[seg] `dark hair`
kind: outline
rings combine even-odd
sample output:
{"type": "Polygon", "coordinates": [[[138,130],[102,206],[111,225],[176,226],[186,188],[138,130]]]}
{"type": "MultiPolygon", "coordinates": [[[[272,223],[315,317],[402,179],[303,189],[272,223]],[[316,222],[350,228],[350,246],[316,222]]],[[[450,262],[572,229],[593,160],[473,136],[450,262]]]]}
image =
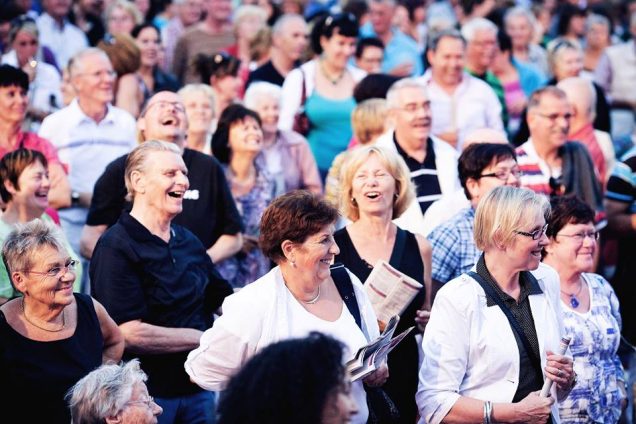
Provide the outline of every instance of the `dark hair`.
{"type": "Polygon", "coordinates": [[[379,48],[383,50],[385,49],[384,43],[379,38],[375,37],[364,37],[359,39],[356,46],[355,55],[356,58],[360,58],[366,48],[371,46],[379,48]]]}
{"type": "Polygon", "coordinates": [[[559,15],[557,23],[557,35],[561,36],[566,34],[568,30],[572,19],[577,16],[586,16],[586,10],[579,7],[571,4],[567,3],[562,5],[559,15]]]}
{"type": "Polygon", "coordinates": [[[239,104],[232,104],[223,111],[219,119],[215,133],[213,134],[211,142],[213,154],[220,162],[225,164],[229,163],[231,150],[229,146],[229,135],[231,127],[237,123],[243,122],[246,118],[252,118],[261,126],[262,124],[259,115],[254,111],[239,104]]]}
{"type": "Polygon", "coordinates": [[[143,22],[143,23],[135,25],[131,32],[131,36],[136,39],[140,33],[141,32],[145,29],[149,28],[153,29],[157,32],[158,36],[158,40],[161,41],[161,33],[159,30],[153,23],[149,22],[143,22]]]}
{"type": "Polygon", "coordinates": [[[493,143],[476,143],[468,146],[461,154],[458,161],[458,172],[461,184],[468,199],[472,199],[465,182],[470,178],[475,180],[479,179],[484,169],[490,165],[506,159],[512,159],[516,160],[516,155],[512,146],[507,144],[493,143]]]}
{"type": "Polygon", "coordinates": [[[342,9],[343,13],[348,13],[353,14],[358,22],[360,22],[364,16],[369,10],[369,6],[367,2],[363,0],[349,0],[342,9]]]}
{"type": "Polygon", "coordinates": [[[387,74],[370,74],[366,76],[354,87],[353,96],[357,103],[373,98],[386,98],[387,93],[391,86],[402,77],[399,77],[387,74]]]}
{"type": "Polygon", "coordinates": [[[9,65],[4,64],[0,66],[0,87],[6,87],[17,86],[21,88],[26,92],[29,88],[29,80],[28,76],[25,72],[18,68],[9,65]]]}
{"type": "Polygon", "coordinates": [[[421,0],[402,0],[398,3],[407,10],[409,21],[414,22],[415,20],[415,11],[419,8],[426,8],[425,3],[421,0]]]}
{"type": "Polygon", "coordinates": [[[0,196],[5,203],[12,201],[12,196],[5,187],[4,183],[8,181],[13,185],[16,190],[20,190],[18,182],[20,176],[27,167],[38,161],[47,169],[48,163],[44,155],[39,151],[21,148],[4,155],[0,161],[0,196]]]}
{"type": "Polygon", "coordinates": [[[317,233],[326,226],[335,223],[339,215],[338,210],[318,196],[303,190],[295,190],[277,197],[266,209],[261,219],[259,245],[264,254],[277,264],[285,258],[282,249],[281,245],[286,239],[296,243],[302,243],[310,236],[317,233]]]}
{"type": "Polygon", "coordinates": [[[209,85],[211,77],[222,78],[226,76],[237,76],[241,61],[237,58],[224,52],[220,52],[212,55],[201,53],[195,56],[192,63],[196,73],[200,76],[202,82],[209,85]]]}
{"type": "Polygon", "coordinates": [[[553,238],[568,224],[581,224],[594,223],[595,213],[593,209],[586,203],[573,194],[554,196],[550,199],[551,207],[551,213],[547,223],[548,227],[546,234],[549,238],[553,238]]]}
{"type": "Polygon", "coordinates": [[[358,22],[354,15],[350,13],[340,13],[333,15],[326,15],[318,20],[312,29],[310,37],[312,50],[317,54],[321,54],[323,50],[320,41],[321,37],[331,38],[335,33],[347,37],[357,37],[359,34],[359,27],[358,22]]]}
{"type": "Polygon", "coordinates": [[[448,38],[460,40],[465,48],[466,46],[466,41],[458,30],[453,28],[449,28],[436,32],[429,37],[427,49],[434,53],[438,49],[439,44],[444,38],[448,38]]]}
{"type": "MultiPolygon", "coordinates": [[[[502,52],[512,52],[512,42],[510,36],[505,32],[507,31],[498,31],[497,37],[499,49],[502,52]]],[[[512,54],[509,59],[512,60],[512,54]]]]}
{"type": "Polygon", "coordinates": [[[296,423],[319,424],[322,420],[323,410],[331,395],[335,393],[346,378],[343,363],[343,344],[331,337],[313,331],[307,338],[286,340],[269,345],[250,359],[236,375],[230,380],[226,389],[221,396],[218,408],[218,424],[239,424],[296,423]]]}
{"type": "Polygon", "coordinates": [[[113,36],[110,35],[105,37],[97,44],[98,48],[105,52],[111,63],[118,77],[131,73],[137,72],[141,64],[141,52],[135,40],[128,34],[121,33],[113,36]]]}

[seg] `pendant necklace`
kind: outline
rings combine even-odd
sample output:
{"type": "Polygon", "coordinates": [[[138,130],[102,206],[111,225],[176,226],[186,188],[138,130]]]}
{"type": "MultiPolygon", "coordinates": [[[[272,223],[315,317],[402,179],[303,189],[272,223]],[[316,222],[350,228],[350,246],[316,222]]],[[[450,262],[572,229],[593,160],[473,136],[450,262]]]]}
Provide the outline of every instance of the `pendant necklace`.
{"type": "Polygon", "coordinates": [[[580,301],[577,297],[581,292],[583,287],[583,283],[581,280],[580,285],[580,287],[576,293],[568,293],[561,290],[561,294],[562,293],[570,297],[570,298],[569,302],[572,307],[572,308],[576,309],[580,305],[580,301]]]}
{"type": "Polygon", "coordinates": [[[320,63],[320,67],[323,75],[331,84],[335,86],[336,85],[342,80],[345,74],[346,70],[343,70],[337,77],[333,78],[326,70],[324,64],[324,63],[321,59],[320,63]]]}

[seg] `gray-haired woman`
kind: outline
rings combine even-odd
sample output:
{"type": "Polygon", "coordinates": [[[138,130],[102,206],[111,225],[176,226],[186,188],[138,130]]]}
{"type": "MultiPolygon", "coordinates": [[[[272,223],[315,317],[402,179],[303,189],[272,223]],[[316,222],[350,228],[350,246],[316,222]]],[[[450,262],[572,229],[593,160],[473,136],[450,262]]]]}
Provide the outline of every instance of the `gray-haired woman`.
{"type": "Polygon", "coordinates": [[[119,329],[107,313],[103,306],[86,295],[73,292],[75,260],[71,258],[54,226],[37,219],[25,224],[21,224],[7,236],[2,249],[2,254],[12,283],[22,296],[9,301],[0,307],[0,373],[5,390],[2,399],[3,406],[19,413],[20,422],[41,422],[62,423],[71,421],[63,396],[74,383],[104,362],[117,361],[121,358],[124,347],[124,340],[119,329]]]}
{"type": "Polygon", "coordinates": [[[148,393],[146,385],[147,375],[141,370],[138,359],[134,359],[126,363],[103,365],[90,373],[75,384],[68,393],[67,397],[72,417],[73,424],[109,424],[113,423],[122,424],[157,424],[157,416],[161,414],[163,410],[148,393]]]}

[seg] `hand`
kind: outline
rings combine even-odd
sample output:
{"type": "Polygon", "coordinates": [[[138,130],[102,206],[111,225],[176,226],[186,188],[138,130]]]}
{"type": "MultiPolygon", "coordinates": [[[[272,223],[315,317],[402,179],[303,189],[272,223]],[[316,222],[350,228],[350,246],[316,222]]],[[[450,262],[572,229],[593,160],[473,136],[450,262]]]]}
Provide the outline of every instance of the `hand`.
{"type": "Polygon", "coordinates": [[[430,310],[422,309],[416,311],[415,321],[417,326],[418,330],[423,333],[430,318],[431,313],[430,310]]]}
{"type": "Polygon", "coordinates": [[[531,393],[519,402],[515,404],[516,408],[517,416],[516,422],[533,424],[546,423],[551,413],[551,406],[555,400],[551,397],[540,397],[539,395],[540,391],[536,391],[531,393]]]}
{"type": "Polygon", "coordinates": [[[409,62],[405,62],[398,65],[393,68],[388,72],[389,74],[394,76],[403,77],[410,76],[412,73],[414,68],[413,63],[409,62]]]}
{"type": "Polygon", "coordinates": [[[246,254],[258,247],[258,238],[256,237],[244,235],[243,237],[243,241],[242,252],[246,254]]]}
{"type": "Polygon", "coordinates": [[[379,387],[385,383],[389,376],[389,371],[388,366],[385,362],[377,369],[366,377],[365,377],[363,381],[367,386],[372,387],[379,387]]]}
{"type": "Polygon", "coordinates": [[[546,374],[546,378],[548,378],[557,384],[558,391],[559,390],[568,392],[572,387],[574,376],[573,363],[571,358],[562,355],[558,355],[548,350],[546,357],[547,361],[545,369],[546,374]]]}

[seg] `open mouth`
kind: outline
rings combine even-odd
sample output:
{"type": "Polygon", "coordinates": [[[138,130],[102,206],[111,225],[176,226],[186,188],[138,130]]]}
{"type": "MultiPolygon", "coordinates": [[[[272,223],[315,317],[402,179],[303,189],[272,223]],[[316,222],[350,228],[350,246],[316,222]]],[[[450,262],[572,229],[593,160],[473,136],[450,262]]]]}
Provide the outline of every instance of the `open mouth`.
{"type": "Polygon", "coordinates": [[[168,191],[168,196],[172,197],[173,198],[182,199],[184,195],[185,192],[183,191],[170,191],[169,193],[168,191]]]}
{"type": "Polygon", "coordinates": [[[365,198],[366,197],[373,200],[373,199],[377,199],[381,195],[380,193],[376,191],[372,191],[365,194],[365,198]]]}
{"type": "Polygon", "coordinates": [[[328,266],[330,266],[332,262],[332,261],[331,257],[330,259],[321,259],[320,262],[328,266]]]}
{"type": "Polygon", "coordinates": [[[540,259],[541,257],[542,249],[537,249],[539,250],[534,250],[531,252],[532,256],[536,257],[540,259]]]}
{"type": "Polygon", "coordinates": [[[169,116],[160,120],[160,124],[166,126],[173,126],[177,125],[177,119],[173,116],[169,116]]]}
{"type": "Polygon", "coordinates": [[[48,198],[48,190],[44,191],[39,191],[35,193],[35,197],[37,198],[46,199],[48,198]]]}

